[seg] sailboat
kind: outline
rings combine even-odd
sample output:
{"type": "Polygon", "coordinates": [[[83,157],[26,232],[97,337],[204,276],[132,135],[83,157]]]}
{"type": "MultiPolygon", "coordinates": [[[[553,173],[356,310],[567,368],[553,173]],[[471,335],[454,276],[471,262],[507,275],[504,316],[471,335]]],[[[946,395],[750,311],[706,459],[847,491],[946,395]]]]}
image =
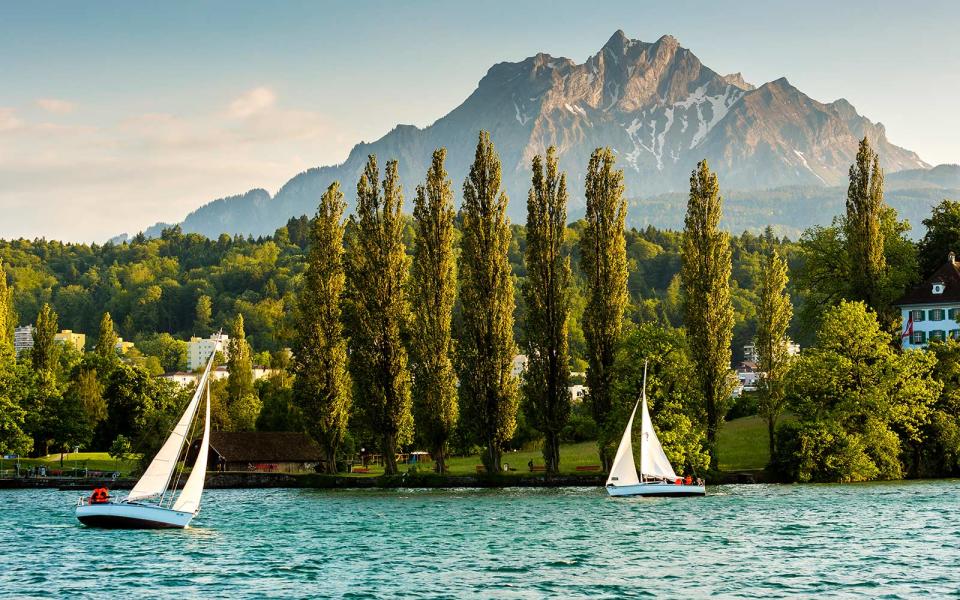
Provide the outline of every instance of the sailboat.
{"type": "Polygon", "coordinates": [[[186,528],[199,511],[208,457],[210,429],[210,374],[215,355],[220,346],[219,337],[190,402],[174,429],[148,467],[127,496],[122,499],[108,499],[106,490],[98,490],[90,497],[81,497],[77,503],[76,516],[81,523],[88,526],[111,528],[186,528]],[[176,494],[177,481],[171,484],[201,399],[205,394],[206,398],[205,414],[202,438],[194,465],[180,493],[176,494]]]}
{"type": "Polygon", "coordinates": [[[617,451],[605,486],[610,496],[705,496],[705,486],[701,480],[687,482],[676,475],[662,448],[652,424],[645,391],[647,368],[646,362],[644,368],[643,388],[640,400],[635,404],[617,451]],[[639,473],[635,465],[632,441],[632,428],[638,408],[641,412],[641,444],[640,453],[641,461],[639,473]]]}

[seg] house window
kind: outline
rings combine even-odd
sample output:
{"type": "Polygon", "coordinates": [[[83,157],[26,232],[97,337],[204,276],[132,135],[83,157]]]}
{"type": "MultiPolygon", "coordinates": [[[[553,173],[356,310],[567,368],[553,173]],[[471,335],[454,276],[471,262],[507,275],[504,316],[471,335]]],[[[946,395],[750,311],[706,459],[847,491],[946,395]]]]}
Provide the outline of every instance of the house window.
{"type": "Polygon", "coordinates": [[[948,318],[953,321],[957,320],[958,313],[958,309],[956,308],[952,308],[948,310],[948,318]]]}
{"type": "Polygon", "coordinates": [[[945,337],[945,332],[942,330],[932,330],[929,335],[929,341],[931,342],[944,341],[945,337]]]}
{"type": "Polygon", "coordinates": [[[960,339],[960,329],[953,329],[949,331],[949,335],[950,339],[954,339],[955,340],[960,339]]]}
{"type": "Polygon", "coordinates": [[[929,311],[930,321],[940,321],[944,320],[945,316],[945,311],[942,309],[933,309],[929,311]]]}
{"type": "Polygon", "coordinates": [[[932,285],[932,293],[935,294],[942,294],[944,291],[945,287],[943,283],[941,282],[937,282],[932,285]]]}
{"type": "Polygon", "coordinates": [[[926,340],[925,332],[921,331],[915,331],[911,336],[911,344],[918,345],[924,344],[926,340]]]}
{"type": "Polygon", "coordinates": [[[916,322],[925,321],[925,311],[921,309],[919,310],[913,310],[909,313],[913,321],[916,322]]]}

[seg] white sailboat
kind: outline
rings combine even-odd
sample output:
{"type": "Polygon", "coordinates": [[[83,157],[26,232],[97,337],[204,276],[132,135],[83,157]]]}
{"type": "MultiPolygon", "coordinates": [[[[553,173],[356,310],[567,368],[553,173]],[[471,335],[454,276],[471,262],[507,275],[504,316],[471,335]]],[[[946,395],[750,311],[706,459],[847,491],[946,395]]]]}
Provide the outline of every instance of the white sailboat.
{"type": "Polygon", "coordinates": [[[662,448],[652,424],[645,392],[647,367],[645,362],[642,395],[633,410],[618,448],[606,485],[607,493],[612,496],[705,496],[705,486],[701,480],[687,482],[676,475],[662,448]],[[641,410],[641,446],[640,451],[641,463],[639,472],[635,465],[632,442],[632,429],[638,406],[641,410]]]}
{"type": "Polygon", "coordinates": [[[79,498],[75,515],[84,525],[111,528],[185,528],[198,513],[204,484],[209,447],[210,421],[210,398],[209,379],[216,352],[221,345],[218,340],[190,402],[174,429],[139,480],[125,498],[118,500],[101,497],[95,492],[93,496],[79,498]],[[180,493],[176,494],[176,482],[170,486],[180,456],[186,444],[188,435],[201,399],[205,394],[206,400],[203,434],[195,463],[180,493]]]}

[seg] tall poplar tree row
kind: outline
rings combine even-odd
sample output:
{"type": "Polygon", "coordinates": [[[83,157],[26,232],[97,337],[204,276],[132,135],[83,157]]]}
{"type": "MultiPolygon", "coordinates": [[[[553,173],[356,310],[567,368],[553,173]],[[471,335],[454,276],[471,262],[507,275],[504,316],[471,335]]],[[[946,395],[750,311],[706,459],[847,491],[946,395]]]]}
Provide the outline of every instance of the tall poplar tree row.
{"type": "Polygon", "coordinates": [[[16,377],[12,330],[12,289],[7,287],[6,274],[0,260],[0,454],[25,452],[31,448],[31,438],[25,433],[26,411],[20,406],[20,399],[23,395],[23,387],[16,377]]]}
{"type": "Polygon", "coordinates": [[[598,148],[592,153],[588,167],[585,188],[586,203],[585,226],[580,240],[581,258],[580,265],[587,282],[587,303],[583,316],[583,330],[587,345],[587,383],[591,409],[595,420],[600,428],[599,453],[604,469],[609,470],[613,457],[615,440],[622,425],[610,422],[613,399],[613,369],[615,356],[620,340],[627,297],[627,266],[624,227],[626,208],[622,170],[615,170],[615,157],[611,150],[598,148]]]}
{"type": "MultiPolygon", "coordinates": [[[[12,299],[12,288],[8,288],[5,270],[4,272],[2,259],[0,259],[0,360],[11,357],[13,350],[13,320],[12,299]]],[[[0,363],[0,368],[2,368],[2,363],[0,363]]]]}
{"type": "Polygon", "coordinates": [[[885,207],[883,196],[883,173],[879,165],[879,157],[871,148],[865,136],[860,142],[855,162],[849,169],[849,183],[846,204],[845,233],[849,264],[850,290],[856,299],[863,300],[878,313],[883,313],[886,307],[882,297],[887,265],[884,250],[885,241],[881,221],[885,207]]]}
{"type": "Polygon", "coordinates": [[[345,285],[343,258],[344,224],[342,220],[345,204],[338,182],[333,182],[322,196],[316,215],[309,224],[309,247],[304,281],[297,300],[298,326],[295,339],[293,369],[296,375],[293,384],[294,401],[300,410],[308,432],[320,446],[324,454],[323,469],[326,473],[336,474],[336,455],[346,432],[352,404],[352,386],[347,370],[347,347],[341,325],[341,301],[345,285]]]}
{"type": "Polygon", "coordinates": [[[568,388],[569,376],[568,320],[570,306],[569,290],[571,271],[569,257],[563,254],[562,249],[566,227],[566,206],[568,201],[565,174],[558,172],[556,149],[552,146],[547,150],[545,166],[543,156],[535,156],[532,166],[532,186],[528,194],[525,262],[527,274],[522,290],[526,311],[524,326],[525,349],[529,362],[523,380],[523,389],[531,410],[530,415],[534,426],[544,435],[543,454],[547,473],[557,473],[560,459],[560,434],[568,420],[571,406],[568,388]]]}
{"type": "Polygon", "coordinates": [[[350,217],[346,258],[350,368],[353,378],[359,415],[372,434],[378,436],[387,474],[397,474],[396,453],[399,445],[410,440],[413,430],[410,388],[411,384],[402,332],[408,326],[409,308],[407,289],[408,263],[403,241],[404,220],[401,212],[403,199],[396,161],[388,161],[382,185],[382,191],[378,188],[379,172],[375,156],[371,155],[357,185],[356,213],[350,217]]]}
{"type": "Polygon", "coordinates": [[[792,316],[792,306],[789,295],[786,290],[788,280],[786,260],[780,256],[775,248],[770,248],[762,263],[759,283],[757,313],[756,348],[759,359],[759,370],[762,374],[759,387],[759,413],[767,420],[770,457],[775,455],[775,433],[776,423],[785,406],[784,377],[789,361],[787,332],[792,316]]]}
{"type": "Polygon", "coordinates": [[[482,457],[484,466],[491,472],[500,470],[503,447],[515,432],[518,403],[516,381],[510,370],[516,350],[513,334],[514,301],[512,276],[508,253],[511,236],[506,212],[508,198],[501,186],[501,163],[488,133],[481,130],[473,164],[463,186],[461,259],[459,272],[462,312],[462,330],[459,336],[459,373],[461,409],[475,436],[485,447],[482,457]]]}
{"type": "Polygon", "coordinates": [[[681,287],[683,295],[685,320],[696,371],[695,375],[704,398],[707,422],[707,442],[711,457],[711,468],[718,468],[717,434],[725,413],[732,387],[731,376],[731,342],[733,330],[733,312],[730,295],[731,252],[728,234],[719,229],[722,202],[717,175],[712,173],[705,160],[698,163],[690,178],[690,192],[685,220],[681,260],[681,287]]]}
{"type": "Polygon", "coordinates": [[[444,166],[446,149],[435,150],[424,184],[418,186],[413,211],[415,235],[415,243],[412,269],[411,302],[416,308],[411,329],[411,352],[413,380],[413,408],[418,431],[430,450],[437,472],[445,473],[449,439],[456,425],[458,416],[457,383],[452,361],[451,322],[456,293],[456,261],[454,253],[454,204],[452,187],[444,166]]]}

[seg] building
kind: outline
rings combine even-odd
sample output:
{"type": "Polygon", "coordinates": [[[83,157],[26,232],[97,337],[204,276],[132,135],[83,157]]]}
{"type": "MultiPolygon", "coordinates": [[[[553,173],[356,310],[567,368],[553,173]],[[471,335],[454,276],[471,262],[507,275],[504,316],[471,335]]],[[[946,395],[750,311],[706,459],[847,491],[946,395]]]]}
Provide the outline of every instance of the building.
{"type": "Polygon", "coordinates": [[[736,374],[738,382],[738,392],[749,391],[755,391],[758,386],[760,378],[762,374],[759,370],[757,363],[751,360],[744,360],[736,369],[736,374]]]}
{"type": "Polygon", "coordinates": [[[196,384],[199,377],[198,373],[182,371],[178,371],[176,372],[166,373],[159,376],[159,378],[174,382],[183,387],[188,387],[196,384]]]}
{"type": "MultiPolygon", "coordinates": [[[[181,386],[186,387],[196,385],[201,375],[195,371],[179,371],[162,374],[158,377],[176,383],[181,386]]],[[[229,372],[226,366],[221,366],[216,367],[211,371],[210,378],[213,382],[229,378],[229,372]]],[[[278,370],[254,366],[252,370],[254,381],[271,375],[278,370]]]]}
{"type": "Polygon", "coordinates": [[[528,357],[524,354],[517,354],[512,358],[511,373],[512,377],[521,377],[526,370],[528,365],[528,357]]]}
{"type": "Polygon", "coordinates": [[[116,352],[120,355],[124,355],[135,347],[133,342],[124,341],[122,337],[118,337],[115,347],[116,352]]]}
{"type": "Polygon", "coordinates": [[[957,321],[960,316],[960,266],[954,252],[950,252],[945,263],[931,276],[908,292],[895,303],[901,310],[903,327],[902,334],[902,345],[903,349],[922,348],[932,341],[941,341],[948,337],[955,338],[960,337],[960,326],[957,321]]]}
{"type": "MultiPolygon", "coordinates": [[[[748,344],[743,347],[745,361],[750,361],[759,364],[760,361],[758,352],[754,344],[748,344]]],[[[797,356],[800,352],[800,345],[795,343],[788,338],[787,343],[787,354],[790,356],[797,356]]]]}
{"type": "MultiPolygon", "coordinates": [[[[204,367],[207,361],[216,348],[218,334],[214,334],[207,338],[192,337],[188,343],[187,354],[187,369],[192,371],[204,367]]],[[[221,345],[220,351],[226,359],[228,349],[228,343],[229,339],[227,334],[220,335],[221,345]]]]}
{"type": "MultiPolygon", "coordinates": [[[[322,450],[307,434],[286,432],[229,432],[215,431],[210,433],[208,465],[208,471],[230,471],[295,472],[312,471],[322,460],[322,450]]],[[[189,461],[195,460],[199,439],[191,445],[189,461]]]]}
{"type": "Polygon", "coordinates": [[[571,404],[579,404],[583,402],[588,392],[588,388],[584,385],[576,384],[568,387],[568,391],[570,392],[571,400],[571,404]]]}
{"type": "Polygon", "coordinates": [[[65,329],[59,333],[55,334],[54,339],[56,341],[68,345],[72,345],[77,350],[82,353],[85,349],[85,334],[79,333],[75,333],[71,330],[65,329]]]}
{"type": "Polygon", "coordinates": [[[34,325],[28,325],[24,326],[15,327],[14,334],[14,347],[17,354],[25,350],[31,350],[34,344],[33,335],[34,329],[34,325]]]}

